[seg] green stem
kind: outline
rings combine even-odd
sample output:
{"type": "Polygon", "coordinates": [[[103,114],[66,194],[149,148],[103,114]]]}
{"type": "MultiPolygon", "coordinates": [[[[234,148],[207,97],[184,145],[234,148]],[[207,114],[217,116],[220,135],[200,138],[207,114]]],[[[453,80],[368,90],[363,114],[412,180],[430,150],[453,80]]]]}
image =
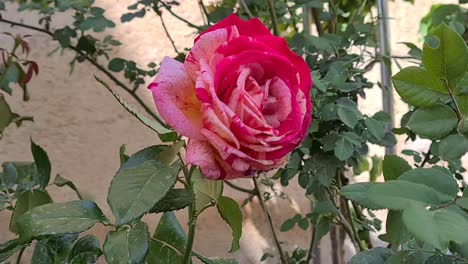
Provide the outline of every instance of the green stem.
{"type": "Polygon", "coordinates": [[[463,115],[460,109],[457,101],[455,97],[454,98],[453,90],[451,88],[447,79],[445,79],[445,84],[451,98],[455,106],[456,113],[458,120],[462,120],[463,119],[463,115]]]}
{"type": "MultiPolygon", "coordinates": [[[[111,79],[115,84],[123,89],[131,95],[134,99],[134,100],[138,102],[148,114],[162,126],[168,128],[168,127],[144,102],[141,98],[134,93],[134,91],[119,80],[103,66],[77,48],[70,45],[66,47],[74,51],[84,58],[111,79]]],[[[0,17],[0,22],[9,24],[13,26],[16,26],[36,31],[49,35],[51,37],[55,36],[53,33],[45,29],[8,20],[4,19],[5,18],[0,17]]]]}
{"type": "Polygon", "coordinates": [[[26,248],[27,247],[23,247],[20,251],[17,258],[16,263],[16,264],[20,264],[21,263],[21,259],[26,248]]]}
{"type": "Polygon", "coordinates": [[[190,264],[191,262],[192,252],[193,248],[193,244],[195,236],[196,223],[197,217],[194,213],[194,209],[193,206],[190,206],[189,209],[190,212],[189,229],[188,235],[187,242],[184,254],[183,261],[184,264],[190,264]]]}
{"type": "Polygon", "coordinates": [[[274,35],[279,35],[279,33],[277,19],[274,7],[273,0],[266,0],[268,6],[268,10],[270,15],[272,26],[273,31],[274,35]]]}
{"type": "Polygon", "coordinates": [[[315,251],[316,245],[316,230],[315,225],[312,225],[311,231],[312,229],[312,235],[308,251],[306,259],[306,263],[310,263],[311,259],[312,261],[313,253],[314,249],[315,251]]]}
{"type": "Polygon", "coordinates": [[[256,190],[252,190],[241,187],[234,184],[227,180],[225,180],[224,183],[230,187],[236,190],[253,195],[256,195],[257,194],[256,190]]]}
{"type": "Polygon", "coordinates": [[[256,196],[258,197],[259,201],[260,204],[266,216],[268,225],[274,241],[275,245],[280,257],[281,263],[284,264],[288,263],[287,260],[286,255],[285,255],[278,238],[276,234],[271,216],[267,207],[264,201],[259,187],[257,182],[257,178],[255,177],[254,176],[253,181],[256,192],[256,196]]]}

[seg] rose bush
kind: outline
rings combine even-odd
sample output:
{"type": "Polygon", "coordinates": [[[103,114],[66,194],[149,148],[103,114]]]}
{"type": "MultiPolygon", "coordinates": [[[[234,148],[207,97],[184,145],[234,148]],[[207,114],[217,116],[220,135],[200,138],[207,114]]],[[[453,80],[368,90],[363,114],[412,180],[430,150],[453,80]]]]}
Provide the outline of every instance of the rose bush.
{"type": "Polygon", "coordinates": [[[179,133],[189,138],[186,156],[187,162],[199,166],[206,177],[214,179],[228,179],[253,176],[256,171],[266,171],[283,166],[287,154],[297,147],[306,134],[311,121],[311,112],[310,91],[312,84],[309,67],[301,57],[291,51],[283,38],[273,36],[258,18],[244,21],[233,14],[201,33],[195,40],[194,45],[183,64],[168,57],[164,58],[158,74],[149,87],[152,91],[156,106],[162,118],[179,133]]]}

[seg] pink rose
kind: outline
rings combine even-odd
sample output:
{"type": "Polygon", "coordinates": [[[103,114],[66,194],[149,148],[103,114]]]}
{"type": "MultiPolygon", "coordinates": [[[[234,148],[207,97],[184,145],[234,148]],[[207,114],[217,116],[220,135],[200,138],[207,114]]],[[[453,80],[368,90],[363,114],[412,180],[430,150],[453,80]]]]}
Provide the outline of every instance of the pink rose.
{"type": "Polygon", "coordinates": [[[204,175],[212,179],[230,179],[249,176],[253,176],[256,171],[268,171],[279,167],[284,164],[287,154],[297,147],[306,135],[311,121],[311,112],[310,91],[312,83],[309,68],[302,58],[289,49],[284,39],[272,35],[259,19],[244,21],[234,15],[230,15],[198,36],[194,41],[194,45],[183,64],[168,57],[164,58],[158,74],[149,87],[152,91],[156,106],[162,118],[180,134],[189,138],[186,155],[187,162],[199,166],[204,175]]]}

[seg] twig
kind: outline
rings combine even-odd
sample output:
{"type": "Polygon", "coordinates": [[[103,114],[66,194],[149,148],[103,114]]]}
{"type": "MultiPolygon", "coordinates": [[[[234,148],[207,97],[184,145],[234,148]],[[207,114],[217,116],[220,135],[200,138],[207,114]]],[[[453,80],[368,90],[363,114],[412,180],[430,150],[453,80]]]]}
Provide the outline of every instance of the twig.
{"type": "Polygon", "coordinates": [[[190,27],[194,28],[198,30],[202,29],[198,26],[179,16],[172,11],[170,6],[169,6],[165,3],[163,1],[159,0],[158,2],[173,16],[181,21],[185,23],[190,27]]]}
{"type": "Polygon", "coordinates": [[[277,19],[274,7],[273,0],[266,0],[268,6],[268,10],[270,15],[271,22],[274,35],[279,35],[278,25],[277,23],[277,19]]]}
{"type": "Polygon", "coordinates": [[[180,56],[181,54],[178,50],[173,39],[172,38],[167,28],[161,13],[160,12],[159,16],[161,23],[165,33],[171,44],[175,52],[180,56]]]}
{"type": "Polygon", "coordinates": [[[327,188],[326,190],[328,194],[329,198],[329,199],[337,210],[338,217],[341,224],[350,238],[354,246],[357,253],[361,251],[360,248],[360,246],[358,242],[354,236],[354,234],[352,231],[351,225],[348,222],[338,206],[337,205],[334,199],[333,195],[330,190],[330,189],[327,188]]]}
{"type": "Polygon", "coordinates": [[[244,188],[236,185],[227,180],[225,180],[224,183],[233,189],[246,193],[253,195],[257,195],[257,192],[254,188],[253,190],[244,188]]]}
{"type": "Polygon", "coordinates": [[[299,32],[296,24],[297,23],[295,14],[293,14],[293,10],[291,8],[288,4],[288,0],[284,0],[284,2],[287,8],[288,12],[290,16],[291,22],[295,33],[298,33],[299,32]]]}
{"type": "Polygon", "coordinates": [[[23,247],[23,249],[22,247],[18,255],[16,262],[16,264],[20,264],[21,263],[21,259],[26,248],[27,247],[23,247]]]}
{"type": "Polygon", "coordinates": [[[306,261],[306,263],[310,263],[311,259],[312,260],[314,249],[315,251],[316,245],[316,235],[317,231],[315,225],[312,225],[311,232],[312,230],[312,235],[309,247],[307,254],[306,261]]]}
{"type": "Polygon", "coordinates": [[[203,2],[203,0],[198,0],[200,8],[201,8],[202,11],[202,15],[203,13],[206,19],[204,19],[205,21],[205,25],[208,25],[209,23],[209,13],[206,8],[203,2]]]}
{"type": "MultiPolygon", "coordinates": [[[[74,46],[69,45],[67,48],[71,49],[80,55],[97,68],[102,72],[109,78],[118,86],[119,86],[127,92],[142,106],[144,110],[162,126],[168,128],[168,126],[148,107],[140,97],[136,95],[132,89],[128,87],[119,80],[103,66],[83,52],[74,46]]],[[[48,30],[37,27],[8,20],[0,17],[0,22],[6,23],[12,25],[44,33],[52,37],[55,35],[48,30]]]]}
{"type": "Polygon", "coordinates": [[[254,18],[254,16],[251,12],[249,8],[245,2],[243,1],[245,0],[238,0],[240,7],[242,7],[248,16],[250,18],[254,18]]]}
{"type": "Polygon", "coordinates": [[[324,30],[322,25],[319,19],[318,9],[314,8],[311,8],[311,13],[312,19],[316,27],[318,35],[321,36],[324,34],[324,30]]]}
{"type": "Polygon", "coordinates": [[[267,218],[268,225],[270,229],[270,231],[273,237],[276,248],[280,256],[281,263],[284,264],[288,263],[285,255],[278,238],[276,234],[271,216],[267,207],[264,201],[259,187],[257,182],[257,178],[255,176],[253,179],[254,186],[257,193],[256,194],[259,200],[259,202],[267,218]]]}

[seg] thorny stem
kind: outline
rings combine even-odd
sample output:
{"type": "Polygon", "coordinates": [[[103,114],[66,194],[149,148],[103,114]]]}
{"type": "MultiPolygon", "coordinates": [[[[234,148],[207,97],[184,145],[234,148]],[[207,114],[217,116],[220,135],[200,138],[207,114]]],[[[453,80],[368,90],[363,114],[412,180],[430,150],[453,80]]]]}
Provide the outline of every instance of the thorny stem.
{"type": "Polygon", "coordinates": [[[188,233],[187,242],[184,254],[183,261],[184,264],[190,264],[192,255],[193,244],[195,236],[196,223],[197,217],[194,213],[194,209],[193,206],[190,206],[189,209],[190,218],[189,223],[189,229],[188,233]]]}
{"type": "Polygon", "coordinates": [[[263,197],[260,189],[257,182],[257,177],[253,178],[254,187],[257,193],[256,194],[259,200],[259,202],[266,216],[269,228],[274,240],[275,245],[280,256],[280,259],[282,264],[286,264],[287,262],[286,255],[285,255],[278,238],[276,234],[271,216],[267,207],[263,199],[263,197]]]}
{"type": "Polygon", "coordinates": [[[244,188],[236,185],[227,180],[225,180],[224,183],[233,189],[246,193],[253,195],[257,195],[257,192],[254,188],[253,190],[244,188]]]}
{"type": "Polygon", "coordinates": [[[316,246],[316,234],[317,232],[315,224],[314,226],[313,224],[311,228],[312,234],[310,244],[308,250],[306,259],[306,263],[310,263],[313,257],[313,251],[315,250],[316,246]]]}
{"type": "MultiPolygon", "coordinates": [[[[115,84],[123,89],[133,97],[135,101],[137,101],[150,116],[155,119],[158,123],[164,127],[168,128],[168,126],[148,107],[140,97],[136,95],[134,91],[119,80],[103,66],[95,60],[74,46],[69,45],[68,48],[74,51],[80,55],[97,68],[102,72],[115,83],[115,84]]],[[[51,37],[53,37],[53,33],[45,29],[25,24],[12,21],[5,19],[0,16],[0,22],[9,24],[13,26],[16,26],[36,31],[49,35],[51,37]]]]}
{"type": "Polygon", "coordinates": [[[334,199],[334,197],[330,190],[331,189],[326,189],[327,193],[328,193],[329,199],[337,210],[338,217],[340,222],[348,235],[350,238],[357,253],[361,251],[360,246],[357,240],[352,231],[352,227],[351,226],[348,222],[346,218],[343,214],[340,209],[337,205],[334,199]]]}
{"type": "Polygon", "coordinates": [[[270,16],[272,27],[274,35],[279,35],[279,33],[277,19],[273,2],[273,0],[266,0],[267,3],[270,16]]]}

